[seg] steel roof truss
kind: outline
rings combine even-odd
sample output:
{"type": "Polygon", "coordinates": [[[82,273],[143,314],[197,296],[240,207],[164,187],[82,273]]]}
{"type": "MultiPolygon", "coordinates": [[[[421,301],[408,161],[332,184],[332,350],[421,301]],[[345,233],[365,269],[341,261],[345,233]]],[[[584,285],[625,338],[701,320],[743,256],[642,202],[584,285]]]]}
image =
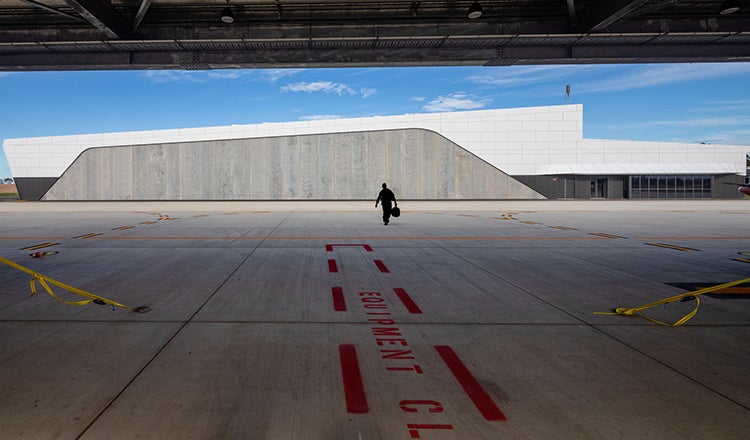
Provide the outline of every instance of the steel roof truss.
{"type": "Polygon", "coordinates": [[[111,6],[101,0],[63,0],[87,21],[98,29],[109,38],[114,39],[126,38],[130,33],[130,26],[122,16],[111,6]]]}

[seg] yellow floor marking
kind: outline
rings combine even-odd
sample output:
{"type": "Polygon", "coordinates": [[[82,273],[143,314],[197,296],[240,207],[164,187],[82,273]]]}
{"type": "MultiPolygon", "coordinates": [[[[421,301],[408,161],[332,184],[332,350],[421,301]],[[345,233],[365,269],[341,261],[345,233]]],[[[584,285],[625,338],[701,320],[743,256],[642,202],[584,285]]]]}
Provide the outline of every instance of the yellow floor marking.
{"type": "Polygon", "coordinates": [[[648,245],[665,248],[677,250],[682,251],[697,251],[697,249],[695,249],[684,247],[666,244],[664,243],[645,243],[648,245]]]}
{"type": "Polygon", "coordinates": [[[63,240],[67,238],[68,237],[0,237],[0,240],[5,240],[18,241],[27,240],[31,241],[31,240],[35,241],[40,240],[63,240]]]}
{"type": "Polygon", "coordinates": [[[122,226],[120,227],[111,229],[114,230],[124,230],[129,229],[134,227],[132,226],[122,226]]]}
{"type": "Polygon", "coordinates": [[[609,234],[603,233],[590,233],[590,235],[598,236],[606,238],[615,239],[625,239],[626,237],[609,234]]]}
{"type": "Polygon", "coordinates": [[[45,243],[37,245],[30,246],[22,248],[19,249],[21,250],[35,250],[47,247],[58,245],[60,243],[47,242],[49,243],[45,243]]]}
{"type": "Polygon", "coordinates": [[[82,235],[78,236],[72,238],[74,239],[85,239],[101,235],[100,233],[91,233],[82,235]]]}

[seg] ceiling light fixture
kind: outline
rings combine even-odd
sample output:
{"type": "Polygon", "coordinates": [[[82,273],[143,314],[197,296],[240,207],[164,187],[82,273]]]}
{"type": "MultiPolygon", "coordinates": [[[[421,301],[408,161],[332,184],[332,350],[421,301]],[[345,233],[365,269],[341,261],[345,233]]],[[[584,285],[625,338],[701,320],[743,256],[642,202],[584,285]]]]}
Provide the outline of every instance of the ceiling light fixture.
{"type": "Polygon", "coordinates": [[[229,4],[229,0],[227,0],[227,5],[222,11],[220,18],[222,22],[229,24],[234,23],[235,19],[233,12],[229,4]]]}
{"type": "Polygon", "coordinates": [[[470,19],[476,19],[481,17],[483,13],[483,10],[481,5],[476,1],[475,1],[469,6],[468,11],[467,17],[470,19]]]}
{"type": "Polygon", "coordinates": [[[732,14],[740,10],[741,6],[739,0],[727,0],[722,3],[719,13],[721,15],[727,15],[732,14]]]}

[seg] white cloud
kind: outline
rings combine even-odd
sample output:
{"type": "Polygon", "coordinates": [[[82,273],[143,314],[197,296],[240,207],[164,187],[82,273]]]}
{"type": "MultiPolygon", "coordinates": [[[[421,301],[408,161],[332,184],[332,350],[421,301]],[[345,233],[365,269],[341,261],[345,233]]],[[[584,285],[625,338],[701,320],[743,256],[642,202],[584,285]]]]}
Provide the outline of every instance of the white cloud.
{"type": "Polygon", "coordinates": [[[281,90],[285,92],[301,92],[312,93],[316,92],[331,93],[335,93],[339,95],[348,94],[354,95],[356,92],[348,86],[344,84],[327,81],[318,81],[314,82],[300,82],[286,85],[281,87],[281,90]]]}
{"type": "Polygon", "coordinates": [[[238,69],[227,69],[225,70],[189,71],[175,70],[150,70],[143,73],[142,76],[154,82],[160,83],[175,82],[180,82],[203,83],[215,80],[236,80],[247,77],[254,74],[255,71],[238,69]]]}
{"type": "Polygon", "coordinates": [[[739,105],[746,106],[744,107],[750,109],[750,99],[746,99],[748,100],[725,100],[709,101],[705,102],[705,104],[712,105],[727,105],[732,106],[739,105]]]}
{"type": "Polygon", "coordinates": [[[699,118],[679,120],[672,120],[650,121],[637,124],[643,126],[658,126],[689,127],[709,127],[732,126],[746,126],[750,125],[750,116],[729,116],[727,117],[717,117],[699,118]]]}
{"type": "Polygon", "coordinates": [[[328,81],[317,81],[313,82],[300,82],[287,84],[281,87],[281,91],[285,92],[326,93],[335,93],[340,96],[347,94],[350,95],[360,95],[364,98],[368,98],[376,93],[377,89],[365,87],[360,88],[358,92],[349,86],[343,83],[328,81]]]}
{"type": "Polygon", "coordinates": [[[304,71],[304,69],[271,69],[263,72],[268,78],[270,82],[275,82],[280,79],[285,77],[292,76],[304,71]]]}
{"type": "Polygon", "coordinates": [[[367,98],[373,95],[377,92],[377,90],[373,88],[361,88],[360,91],[362,98],[367,98]]]}
{"type": "Polygon", "coordinates": [[[730,75],[750,73],[750,63],[699,63],[697,64],[678,64],[637,66],[637,68],[624,68],[622,73],[600,80],[584,81],[576,87],[579,93],[609,92],[638,89],[697,80],[706,80],[730,75]]]}
{"type": "Polygon", "coordinates": [[[415,96],[410,98],[410,101],[419,102],[424,102],[425,100],[425,98],[420,96],[415,96]]]}
{"type": "Polygon", "coordinates": [[[216,72],[206,72],[206,76],[211,79],[236,79],[243,75],[238,71],[218,71],[216,72]]]}
{"type": "Polygon", "coordinates": [[[424,105],[423,109],[427,111],[442,112],[461,110],[470,110],[484,107],[490,100],[476,100],[464,93],[455,93],[448,96],[440,96],[424,105]]]}
{"type": "Polygon", "coordinates": [[[179,81],[188,82],[202,82],[202,80],[196,77],[195,73],[176,70],[150,70],[143,73],[142,76],[154,82],[160,83],[175,82],[179,81]]]}
{"type": "Polygon", "coordinates": [[[750,112],[750,100],[719,100],[715,101],[707,101],[702,103],[702,110],[705,112],[710,112],[714,113],[719,112],[743,112],[745,113],[750,112]]]}
{"type": "Polygon", "coordinates": [[[518,66],[500,67],[467,77],[466,80],[478,84],[518,89],[522,87],[558,84],[571,84],[573,94],[625,91],[694,81],[703,81],[726,76],[750,73],[750,63],[695,63],[693,64],[657,64],[635,65],[584,65],[518,66]]]}
{"type": "Polygon", "coordinates": [[[340,115],[330,115],[323,114],[319,115],[315,115],[303,116],[297,119],[301,120],[314,121],[319,120],[323,120],[340,119],[343,117],[340,115]]]}
{"type": "Polygon", "coordinates": [[[568,78],[577,78],[589,72],[600,72],[606,70],[612,70],[614,67],[607,65],[581,65],[563,66],[553,65],[551,66],[511,66],[497,69],[481,75],[473,75],[466,78],[469,81],[480,84],[499,86],[511,86],[565,81],[568,78]]]}

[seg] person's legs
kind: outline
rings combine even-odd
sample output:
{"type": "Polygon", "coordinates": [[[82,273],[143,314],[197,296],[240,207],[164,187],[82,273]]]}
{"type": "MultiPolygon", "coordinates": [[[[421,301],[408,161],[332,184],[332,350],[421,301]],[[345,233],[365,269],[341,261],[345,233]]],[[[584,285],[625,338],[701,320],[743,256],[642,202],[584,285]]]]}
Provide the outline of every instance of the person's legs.
{"type": "Polygon", "coordinates": [[[386,226],[389,222],[389,219],[391,215],[391,209],[392,207],[390,203],[382,203],[383,215],[383,221],[386,226]]]}

